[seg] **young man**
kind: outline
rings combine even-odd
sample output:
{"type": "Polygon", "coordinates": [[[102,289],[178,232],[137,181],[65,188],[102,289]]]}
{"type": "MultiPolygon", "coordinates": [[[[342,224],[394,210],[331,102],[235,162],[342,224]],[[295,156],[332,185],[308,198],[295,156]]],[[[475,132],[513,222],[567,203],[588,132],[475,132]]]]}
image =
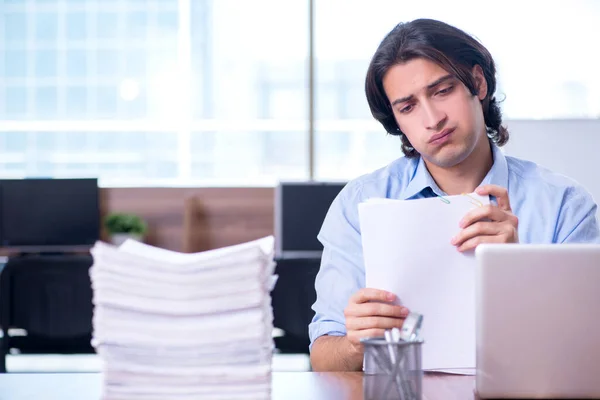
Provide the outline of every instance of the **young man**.
{"type": "Polygon", "coordinates": [[[504,156],[499,147],[507,142],[509,133],[502,125],[501,113],[494,96],[496,86],[494,61],[485,47],[461,30],[438,21],[422,19],[396,26],[383,40],[372,59],[366,77],[366,94],[373,115],[391,135],[400,135],[404,156],[386,167],[351,181],[334,201],[325,219],[319,237],[324,247],[321,265],[316,281],[317,299],[313,307],[316,314],[309,328],[311,343],[311,361],[314,370],[361,370],[363,357],[360,338],[382,336],[385,329],[401,326],[408,309],[392,304],[394,295],[366,287],[357,205],[368,197],[382,197],[398,199],[415,199],[472,192],[491,196],[492,204],[469,212],[461,222],[459,235],[447,239],[460,251],[472,250],[480,243],[543,243],[600,242],[600,234],[596,217],[597,207],[590,195],[577,183],[526,161],[504,156]]]}

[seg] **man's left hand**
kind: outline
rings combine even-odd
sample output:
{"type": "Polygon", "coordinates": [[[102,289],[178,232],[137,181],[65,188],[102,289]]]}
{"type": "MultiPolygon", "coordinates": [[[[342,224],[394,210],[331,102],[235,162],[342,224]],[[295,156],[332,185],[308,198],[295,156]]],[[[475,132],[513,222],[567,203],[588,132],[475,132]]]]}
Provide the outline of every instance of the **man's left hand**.
{"type": "Polygon", "coordinates": [[[476,208],[467,213],[460,223],[461,231],[452,239],[451,243],[457,247],[459,251],[463,252],[468,250],[475,249],[480,243],[518,243],[518,218],[512,213],[507,190],[497,185],[485,185],[476,189],[476,193],[480,195],[491,195],[495,197],[497,201],[497,206],[491,204],[476,208]]]}

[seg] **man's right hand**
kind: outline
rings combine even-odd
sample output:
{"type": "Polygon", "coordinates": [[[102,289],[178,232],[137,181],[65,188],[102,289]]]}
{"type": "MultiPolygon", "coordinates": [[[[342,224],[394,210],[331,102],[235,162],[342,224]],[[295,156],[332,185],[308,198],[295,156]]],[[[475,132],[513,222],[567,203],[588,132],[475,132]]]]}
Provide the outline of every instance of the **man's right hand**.
{"type": "Polygon", "coordinates": [[[362,345],[359,339],[370,337],[380,337],[384,336],[384,331],[395,327],[401,328],[404,320],[410,311],[406,307],[393,304],[397,297],[392,293],[372,288],[363,288],[354,294],[350,299],[344,313],[346,321],[347,338],[350,342],[357,352],[362,352],[362,345]]]}

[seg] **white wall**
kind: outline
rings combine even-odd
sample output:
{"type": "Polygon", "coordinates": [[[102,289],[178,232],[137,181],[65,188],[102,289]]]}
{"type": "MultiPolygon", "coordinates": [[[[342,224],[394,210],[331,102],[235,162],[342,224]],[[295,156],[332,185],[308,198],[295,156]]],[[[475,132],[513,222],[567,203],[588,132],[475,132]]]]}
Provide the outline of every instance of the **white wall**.
{"type": "MultiPolygon", "coordinates": [[[[590,120],[546,120],[542,121],[526,120],[515,120],[505,121],[511,135],[508,143],[504,148],[505,154],[530,160],[559,173],[566,175],[582,184],[589,191],[600,206],[600,119],[590,120]]],[[[600,219],[600,209],[598,215],[600,219]]]]}

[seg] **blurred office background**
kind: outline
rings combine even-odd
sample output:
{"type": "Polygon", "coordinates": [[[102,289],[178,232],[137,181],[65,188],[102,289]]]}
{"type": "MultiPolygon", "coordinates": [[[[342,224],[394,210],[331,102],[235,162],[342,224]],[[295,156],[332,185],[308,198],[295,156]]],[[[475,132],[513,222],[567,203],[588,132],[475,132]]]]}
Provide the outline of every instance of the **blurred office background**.
{"type": "MultiPolygon", "coordinates": [[[[594,39],[600,37],[600,2],[593,0],[551,1],[505,1],[494,5],[472,0],[433,0],[414,2],[379,0],[0,0],[0,179],[98,177],[101,212],[136,211],[150,223],[149,243],[176,250],[200,251],[273,233],[277,224],[275,187],[281,182],[344,182],[380,167],[401,156],[399,139],[389,136],[371,116],[364,95],[364,77],[369,60],[384,35],[400,21],[429,16],[451,23],[478,37],[498,61],[498,94],[512,136],[505,153],[527,158],[579,180],[600,201],[600,184],[592,164],[600,147],[600,53],[594,47],[594,39]]],[[[301,293],[304,318],[292,323],[303,328],[312,294],[301,293]]],[[[306,367],[306,354],[299,366],[306,367]]]]}

